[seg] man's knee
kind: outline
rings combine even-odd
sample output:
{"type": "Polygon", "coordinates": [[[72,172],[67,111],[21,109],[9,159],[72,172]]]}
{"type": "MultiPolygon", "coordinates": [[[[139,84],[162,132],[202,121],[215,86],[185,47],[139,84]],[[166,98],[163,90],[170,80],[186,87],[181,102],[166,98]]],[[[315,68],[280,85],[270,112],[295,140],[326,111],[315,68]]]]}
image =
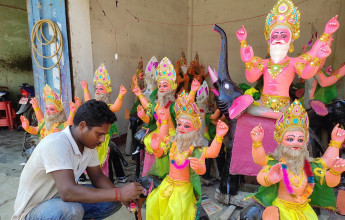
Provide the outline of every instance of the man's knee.
{"type": "Polygon", "coordinates": [[[81,204],[79,203],[74,203],[71,207],[68,214],[69,218],[66,219],[83,219],[84,214],[84,210],[81,204]]]}

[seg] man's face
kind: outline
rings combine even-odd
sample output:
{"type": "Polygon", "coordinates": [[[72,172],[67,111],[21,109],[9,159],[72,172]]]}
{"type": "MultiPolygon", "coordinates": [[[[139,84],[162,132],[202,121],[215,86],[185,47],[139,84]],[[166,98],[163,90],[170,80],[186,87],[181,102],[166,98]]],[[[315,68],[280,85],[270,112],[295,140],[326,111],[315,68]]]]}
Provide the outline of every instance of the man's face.
{"type": "Polygon", "coordinates": [[[283,139],[282,143],[286,146],[285,147],[291,148],[289,149],[294,150],[298,151],[305,147],[305,142],[304,144],[305,137],[303,133],[304,132],[298,131],[288,131],[284,134],[283,139]]]}
{"type": "Polygon", "coordinates": [[[287,29],[276,29],[271,32],[270,40],[270,44],[273,45],[284,45],[290,42],[291,35],[289,30],[287,29]]]}
{"type": "Polygon", "coordinates": [[[182,118],[180,119],[178,119],[177,124],[177,131],[181,133],[182,134],[188,133],[188,132],[197,130],[194,126],[191,120],[182,118]]]}
{"type": "Polygon", "coordinates": [[[91,127],[91,131],[87,125],[85,124],[81,124],[83,123],[82,121],[79,125],[79,126],[81,130],[81,141],[83,145],[91,149],[93,149],[102,144],[105,140],[105,135],[108,134],[111,124],[103,124],[102,126],[96,127],[91,127]]]}
{"type": "Polygon", "coordinates": [[[51,104],[46,104],[46,113],[47,115],[51,115],[58,112],[58,111],[55,105],[51,104]]]}
{"type": "Polygon", "coordinates": [[[105,86],[102,84],[98,84],[97,83],[96,88],[95,94],[99,95],[102,94],[107,94],[108,92],[106,90],[105,86]]]}
{"type": "Polygon", "coordinates": [[[170,90],[171,89],[171,85],[170,85],[169,81],[165,80],[160,80],[162,81],[159,81],[158,85],[158,89],[160,93],[164,93],[170,90]]]}

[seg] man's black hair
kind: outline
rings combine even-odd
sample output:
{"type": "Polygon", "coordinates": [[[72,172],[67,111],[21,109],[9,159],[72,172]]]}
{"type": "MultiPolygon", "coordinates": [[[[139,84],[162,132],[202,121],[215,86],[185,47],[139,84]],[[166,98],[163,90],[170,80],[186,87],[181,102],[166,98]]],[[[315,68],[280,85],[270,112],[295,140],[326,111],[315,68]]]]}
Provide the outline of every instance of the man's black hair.
{"type": "Polygon", "coordinates": [[[91,99],[80,106],[77,110],[74,117],[73,122],[75,126],[78,126],[81,121],[85,121],[87,126],[91,129],[91,127],[99,127],[103,125],[104,124],[112,124],[116,121],[116,117],[114,113],[110,110],[109,106],[104,102],[102,101],[98,101],[94,99],[91,99]]]}

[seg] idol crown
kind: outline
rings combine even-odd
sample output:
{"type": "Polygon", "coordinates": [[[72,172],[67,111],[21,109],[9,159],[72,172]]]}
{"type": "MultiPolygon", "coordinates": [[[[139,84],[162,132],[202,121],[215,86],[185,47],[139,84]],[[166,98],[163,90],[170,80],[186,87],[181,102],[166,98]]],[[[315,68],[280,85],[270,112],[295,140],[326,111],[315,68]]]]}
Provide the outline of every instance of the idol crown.
{"type": "Polygon", "coordinates": [[[104,64],[102,63],[99,67],[95,72],[94,78],[93,82],[95,86],[100,83],[101,85],[102,83],[105,87],[107,92],[110,93],[112,90],[110,78],[106,68],[104,64]]]}
{"type": "Polygon", "coordinates": [[[291,0],[279,0],[275,6],[274,5],[273,9],[268,15],[266,19],[265,28],[265,38],[267,42],[270,38],[271,31],[277,26],[279,25],[283,25],[287,26],[290,30],[292,35],[292,40],[295,40],[299,38],[300,34],[300,13],[294,5],[291,0]]]}
{"type": "Polygon", "coordinates": [[[206,81],[203,81],[203,83],[200,87],[196,94],[197,95],[196,97],[196,101],[199,105],[200,102],[200,104],[206,102],[208,98],[209,94],[209,90],[208,85],[206,81]]]}
{"type": "Polygon", "coordinates": [[[183,91],[178,97],[175,104],[175,109],[176,117],[178,118],[181,116],[185,116],[192,121],[193,124],[195,128],[199,129],[201,126],[202,122],[201,120],[199,108],[197,106],[195,102],[189,102],[188,95],[183,91]]]}
{"type": "Polygon", "coordinates": [[[285,132],[292,128],[300,128],[303,132],[305,136],[305,141],[309,140],[308,139],[309,131],[309,122],[308,115],[306,111],[298,100],[295,100],[290,106],[289,108],[285,110],[277,120],[275,129],[274,134],[274,138],[277,143],[281,143],[285,132]]]}
{"type": "Polygon", "coordinates": [[[136,74],[137,76],[141,75],[139,74],[143,72],[143,62],[142,57],[141,57],[138,64],[136,74]]]}
{"type": "Polygon", "coordinates": [[[171,62],[167,57],[164,57],[161,61],[157,68],[157,82],[158,82],[163,79],[169,81],[170,85],[171,85],[172,89],[176,89],[177,86],[175,80],[176,82],[176,73],[174,67],[171,62]]]}
{"type": "Polygon", "coordinates": [[[56,107],[58,111],[62,112],[64,108],[62,104],[59,96],[50,86],[46,84],[46,85],[43,90],[44,102],[47,104],[52,104],[56,107]]]}

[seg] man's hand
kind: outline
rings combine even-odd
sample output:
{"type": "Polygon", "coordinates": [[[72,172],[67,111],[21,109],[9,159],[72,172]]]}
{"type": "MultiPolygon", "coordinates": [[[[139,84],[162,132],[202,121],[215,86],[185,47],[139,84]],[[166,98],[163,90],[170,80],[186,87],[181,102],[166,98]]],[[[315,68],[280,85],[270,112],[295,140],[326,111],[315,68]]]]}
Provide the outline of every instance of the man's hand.
{"type": "Polygon", "coordinates": [[[261,122],[258,126],[254,127],[250,133],[251,137],[253,142],[261,142],[263,140],[264,136],[264,130],[261,125],[261,122]]]}
{"type": "Polygon", "coordinates": [[[337,124],[332,131],[331,136],[332,140],[338,142],[343,143],[345,138],[345,130],[340,128],[339,129],[339,124],[337,124]]]}
{"type": "Polygon", "coordinates": [[[35,99],[37,98],[31,98],[30,103],[31,103],[33,108],[36,109],[34,108],[39,108],[39,105],[37,100],[35,99]]]}
{"type": "Polygon", "coordinates": [[[137,182],[133,182],[129,184],[128,184],[121,188],[120,189],[120,198],[121,202],[125,202],[134,200],[139,198],[140,194],[142,193],[142,189],[141,185],[137,182]]]}

